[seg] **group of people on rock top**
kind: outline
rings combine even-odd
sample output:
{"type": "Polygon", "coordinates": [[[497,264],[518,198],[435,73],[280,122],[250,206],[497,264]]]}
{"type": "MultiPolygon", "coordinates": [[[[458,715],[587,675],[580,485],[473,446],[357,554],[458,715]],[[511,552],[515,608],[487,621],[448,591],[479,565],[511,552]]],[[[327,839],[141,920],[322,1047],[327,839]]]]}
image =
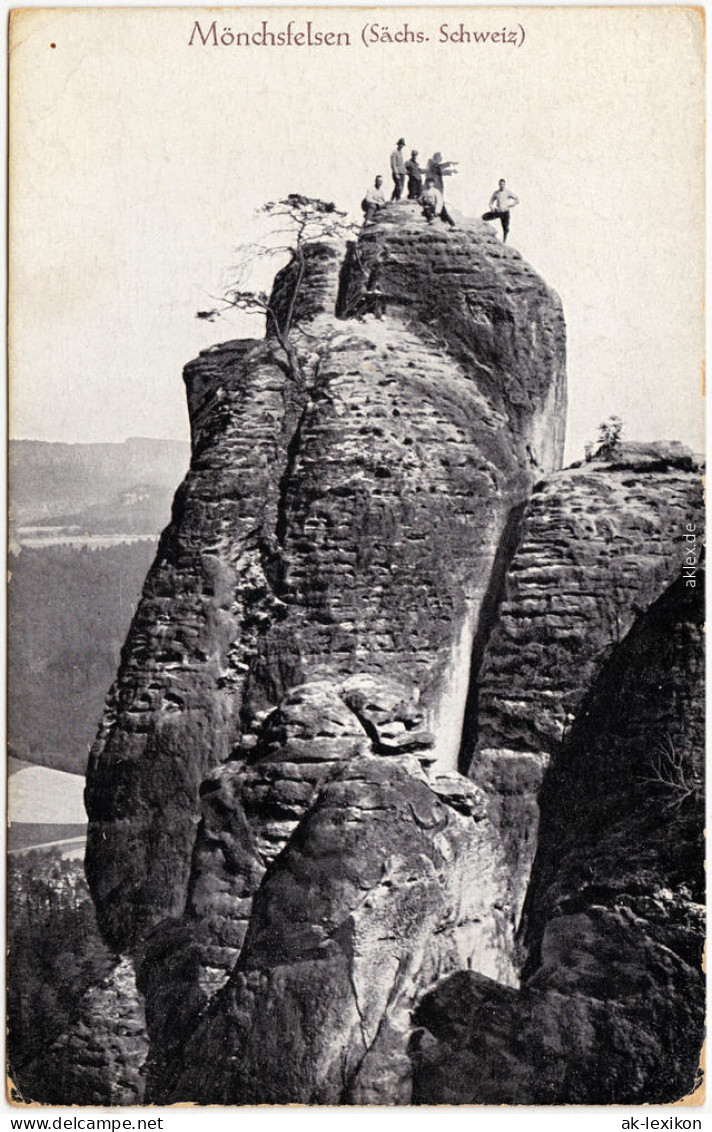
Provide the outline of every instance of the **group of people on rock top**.
{"type": "MultiPolygon", "coordinates": [[[[418,161],[418,150],[412,149],[410,159],[405,159],[405,139],[400,137],[390,157],[390,165],[394,188],[389,201],[383,188],[383,179],[381,175],[376,176],[374,184],[367,192],[361,206],[367,223],[376,213],[390,203],[401,200],[407,183],[407,199],[419,202],[425,217],[431,224],[436,216],[453,229],[455,225],[444,204],[444,178],[457,173],[457,161],[443,161],[441,152],[435,152],[423,171],[418,161]]],[[[487,212],[481,218],[488,221],[499,219],[502,225],[503,242],[506,242],[510,223],[510,210],[519,203],[518,198],[507,189],[505,179],[500,179],[498,187],[491,196],[487,212]]]]}

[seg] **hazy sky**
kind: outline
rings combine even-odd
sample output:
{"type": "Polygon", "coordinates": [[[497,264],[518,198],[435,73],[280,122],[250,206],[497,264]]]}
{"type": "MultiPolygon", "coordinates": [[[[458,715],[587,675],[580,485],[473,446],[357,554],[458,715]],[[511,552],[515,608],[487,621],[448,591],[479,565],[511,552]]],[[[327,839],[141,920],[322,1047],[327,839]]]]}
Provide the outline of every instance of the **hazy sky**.
{"type": "Polygon", "coordinates": [[[186,437],[188,425],[180,370],[201,349],[219,340],[259,332],[258,322],[233,319],[207,325],[193,317],[221,289],[236,246],[250,238],[258,205],[292,191],[333,199],[354,213],[376,171],[388,176],[388,153],[401,134],[427,158],[436,148],[462,164],[446,189],[454,210],[479,216],[501,175],[522,200],[513,215],[510,241],[562,297],[568,326],[569,458],[578,457],[604,417],[619,414],[631,438],[677,438],[699,449],[703,442],[702,396],[704,239],[702,28],[699,14],[679,8],[459,8],[404,9],[63,9],[22,12],[14,25],[12,64],[11,277],[12,339],[11,436],[55,440],[119,440],[132,435],[186,437]],[[194,25],[259,32],[263,16],[274,33],[292,27],[349,33],[350,47],[248,47],[188,45],[194,25]],[[440,42],[442,24],[456,32],[461,22],[467,30],[515,31],[521,44],[440,42]],[[362,43],[364,24],[422,32],[428,43],[362,43]]]}

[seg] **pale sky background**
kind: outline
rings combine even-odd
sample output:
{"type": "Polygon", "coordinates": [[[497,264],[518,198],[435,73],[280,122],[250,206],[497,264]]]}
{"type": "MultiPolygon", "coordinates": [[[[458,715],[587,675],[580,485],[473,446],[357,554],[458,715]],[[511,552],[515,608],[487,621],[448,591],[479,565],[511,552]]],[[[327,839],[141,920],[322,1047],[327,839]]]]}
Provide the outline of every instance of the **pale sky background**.
{"type": "Polygon", "coordinates": [[[678,438],[698,450],[703,447],[704,113],[702,20],[698,13],[680,8],[422,8],[352,9],[61,9],[21,13],[14,26],[11,103],[11,437],[71,441],[119,440],[135,435],[188,438],[181,367],[201,349],[223,339],[261,334],[258,320],[231,318],[210,324],[194,319],[196,310],[211,306],[239,245],[255,232],[254,211],[262,202],[296,191],[333,200],[360,218],[359,201],[379,170],[390,187],[388,156],[399,135],[425,159],[435,150],[460,161],[460,174],[446,185],[449,204],[469,217],[482,214],[500,175],[520,198],[509,241],[562,297],[568,328],[569,409],[567,459],[578,458],[604,418],[619,414],[631,439],[678,438]],[[257,31],[264,15],[273,31],[311,19],[316,29],[350,32],[348,48],[188,47],[193,23],[257,31]],[[466,29],[525,28],[524,46],[438,43],[440,24],[455,30],[462,21],[466,29]],[[425,31],[429,43],[362,45],[359,32],[366,22],[425,31]]]}

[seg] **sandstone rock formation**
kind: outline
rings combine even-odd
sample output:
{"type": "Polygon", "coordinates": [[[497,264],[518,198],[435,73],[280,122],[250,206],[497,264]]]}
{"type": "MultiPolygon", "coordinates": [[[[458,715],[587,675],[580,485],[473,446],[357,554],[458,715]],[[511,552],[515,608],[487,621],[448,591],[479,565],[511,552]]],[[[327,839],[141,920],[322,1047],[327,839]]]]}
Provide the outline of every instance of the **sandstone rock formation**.
{"type": "MultiPolygon", "coordinates": [[[[89,774],[88,797],[93,823],[89,864],[101,914],[112,919],[101,891],[115,887],[112,862],[119,860],[127,903],[116,931],[124,940],[182,904],[197,816],[197,790],[207,768],[223,761],[253,716],[277,703],[284,689],[310,679],[365,671],[390,673],[418,684],[433,717],[446,694],[450,655],[468,641],[503,525],[534,479],[560,459],[563,430],[563,321],[559,302],[511,249],[505,249],[479,225],[449,236],[428,229],[407,208],[378,225],[384,289],[398,297],[399,257],[412,248],[412,304],[390,310],[387,325],[363,324],[312,312],[311,337],[302,343],[309,388],[302,393],[282,370],[270,343],[231,343],[208,352],[186,370],[193,434],[193,464],[174,504],[174,521],[164,535],[129,640],[89,774]],[[444,269],[473,259],[476,268],[454,287],[460,301],[459,339],[451,349],[435,316],[418,311],[417,297],[446,288],[444,269]],[[491,330],[497,319],[508,328],[501,340],[491,330]]],[[[329,298],[333,309],[339,277],[336,265],[329,298]]]]}
{"type": "MultiPolygon", "coordinates": [[[[406,202],[383,211],[347,249],[332,242],[309,247],[304,277],[292,263],[274,280],[273,307],[296,310],[288,357],[274,337],[217,345],[185,368],[194,453],[137,612],[89,763],[86,798],[90,817],[87,869],[101,927],[112,946],[132,956],[146,1006],[148,1099],[213,1103],[404,1103],[469,1096],[464,1078],[449,1093],[443,1079],[452,1033],[438,1030],[440,996],[456,1028],[477,995],[508,1003],[512,1028],[523,1024],[513,932],[530,865],[542,771],[563,740],[637,615],[648,608],[675,575],[672,529],[696,502],[700,478],[685,452],[635,449],[608,461],[560,473],[565,413],[564,327],[560,301],[522,260],[482,223],[462,224],[453,233],[428,223],[406,202]],[[362,317],[374,289],[385,298],[386,318],[362,317]],[[422,1028],[413,1040],[414,1010],[422,1028]]],[[[532,896],[528,911],[529,980],[550,920],[547,896],[532,896]]],[[[650,985],[659,957],[652,934],[649,948],[625,943],[650,985]]],[[[464,1069],[484,1097],[486,1075],[458,1030],[464,1069]]],[[[577,953],[598,957],[598,935],[586,920],[577,953]]],[[[696,986],[692,962],[674,984],[683,995],[696,986]]],[[[560,1024],[553,1006],[542,1021],[552,1034],[560,1024]]],[[[668,1078],[688,1082],[688,1057],[668,1078]]],[[[574,1095],[568,1076],[550,1095],[574,1095]]]]}
{"type": "Polygon", "coordinates": [[[694,1090],[704,1032],[704,871],[702,786],[704,769],[704,638],[701,588],[686,588],[680,577],[634,626],[603,669],[545,783],[542,797],[539,845],[525,907],[522,934],[527,956],[520,990],[502,987],[477,974],[461,971],[426,996],[415,1015],[423,1030],[414,1037],[415,1100],[426,1103],[611,1104],[669,1103],[694,1090]]]}
{"type": "Polygon", "coordinates": [[[27,1074],[41,1084],[41,1094],[29,1097],[47,1104],[97,1106],[137,1105],[143,1102],[145,1090],[144,1066],[149,1051],[142,1000],[137,990],[131,961],[124,957],[99,985],[90,988],[79,1003],[79,1016],[73,1028],[62,1035],[44,1051],[41,1059],[27,1074]]]}
{"type": "MultiPolygon", "coordinates": [[[[345,257],[331,245],[309,248],[305,283],[296,297],[297,329],[293,337],[305,383],[299,388],[273,341],[229,343],[206,352],[186,369],[193,442],[192,464],[145,587],[89,768],[86,798],[91,820],[87,868],[102,928],[114,945],[135,953],[158,1065],[170,1048],[174,1014],[194,1020],[235,964],[263,873],[298,825],[336,763],[418,750],[445,772],[456,770],[472,640],[503,530],[536,479],[560,463],[565,409],[563,318],[559,301],[524,262],[479,223],[450,234],[428,228],[416,210],[403,205],[367,228],[345,257]],[[351,319],[348,312],[375,272],[389,305],[384,323],[351,319]]],[[[295,274],[289,266],[275,281],[274,305],[288,301],[295,274]]]]}
{"type": "Polygon", "coordinates": [[[481,799],[461,778],[459,798],[450,793],[450,781],[429,781],[408,758],[349,758],[334,768],[257,891],[245,942],[236,969],[224,991],[216,996],[178,1059],[169,1057],[157,1077],[169,1086],[158,1098],[235,1103],[409,1103],[410,1068],[407,1053],[411,1014],[420,993],[440,976],[470,963],[499,977],[506,974],[492,910],[502,891],[501,869],[481,799]],[[199,1052],[204,1048],[231,1050],[230,1058],[214,1058],[208,1067],[199,1052]]]}
{"type": "Polygon", "coordinates": [[[462,755],[463,765],[491,799],[490,813],[503,833],[510,861],[514,909],[521,909],[536,842],[539,791],[544,770],[570,729],[584,698],[604,664],[638,617],[681,572],[686,552],[686,523],[703,526],[702,480],[697,460],[682,445],[621,443],[610,454],[556,473],[537,484],[521,518],[517,545],[507,569],[493,624],[479,655],[473,656],[472,691],[462,755]]]}

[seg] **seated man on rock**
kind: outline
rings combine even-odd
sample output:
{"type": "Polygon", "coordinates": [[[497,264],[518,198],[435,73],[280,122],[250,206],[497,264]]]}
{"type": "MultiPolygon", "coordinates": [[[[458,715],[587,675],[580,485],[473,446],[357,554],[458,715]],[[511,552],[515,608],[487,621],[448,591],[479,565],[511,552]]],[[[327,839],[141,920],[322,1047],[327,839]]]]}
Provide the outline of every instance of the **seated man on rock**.
{"type": "Polygon", "coordinates": [[[455,226],[454,222],[447,211],[444,204],[443,195],[434,182],[433,178],[427,177],[425,184],[425,188],[420,199],[423,214],[430,224],[437,215],[453,229],[455,226]]]}
{"type": "Polygon", "coordinates": [[[383,183],[383,179],[381,175],[377,175],[373,186],[367,192],[361,203],[361,207],[364,213],[364,224],[371,220],[377,211],[384,207],[387,203],[386,197],[382,187],[383,183]]]}

